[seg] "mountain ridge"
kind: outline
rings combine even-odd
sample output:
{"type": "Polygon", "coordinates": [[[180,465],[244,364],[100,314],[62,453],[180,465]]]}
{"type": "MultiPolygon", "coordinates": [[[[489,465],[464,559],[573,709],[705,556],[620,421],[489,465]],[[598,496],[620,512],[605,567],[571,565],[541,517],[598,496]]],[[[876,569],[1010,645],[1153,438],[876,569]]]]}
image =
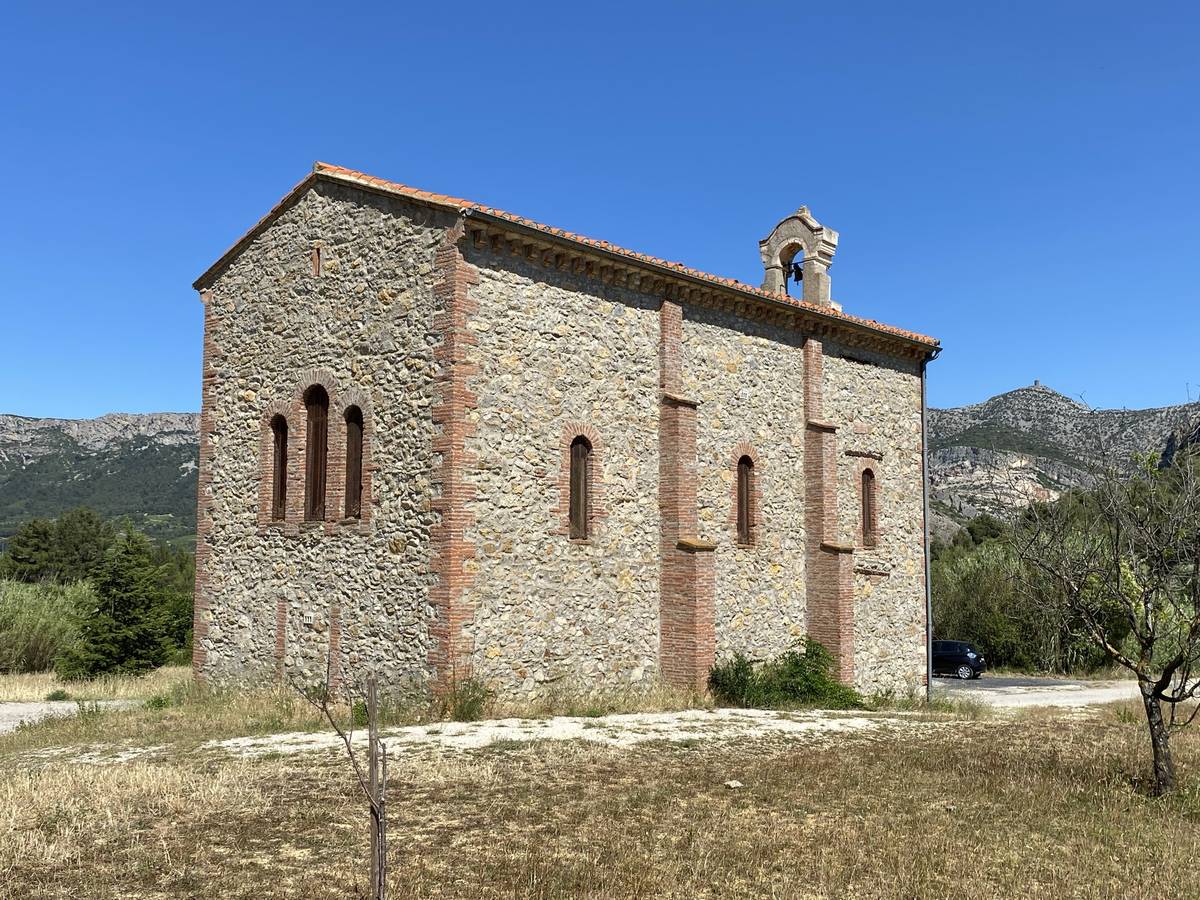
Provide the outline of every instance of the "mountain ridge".
{"type": "MultiPolygon", "coordinates": [[[[1090,470],[1104,458],[1127,458],[1134,453],[1155,453],[1166,459],[1186,447],[1200,445],[1200,401],[1146,409],[1094,409],[1035,381],[971,405],[928,409],[931,527],[936,539],[948,540],[967,520],[984,512],[1006,517],[1032,499],[1052,500],[1064,491],[1088,485],[1090,470]]],[[[42,418],[0,413],[0,544],[29,518],[56,516],[78,505],[89,505],[107,517],[131,516],[135,523],[157,537],[184,543],[195,533],[199,413],[115,413],[88,419],[42,418]]]]}
{"type": "Polygon", "coordinates": [[[1200,401],[1145,409],[1094,409],[1035,381],[1033,385],[1021,387],[967,406],[928,409],[930,490],[935,534],[944,539],[965,521],[983,512],[1005,517],[1033,500],[1052,500],[1068,489],[1089,485],[1093,469],[1104,463],[1128,465],[1134,454],[1152,454],[1166,459],[1183,446],[1200,441],[1200,401]]]}
{"type": "Polygon", "coordinates": [[[0,545],[26,520],[40,517],[53,518],[77,506],[91,506],[107,518],[130,517],[138,527],[163,540],[186,543],[195,532],[199,413],[160,413],[134,414],[117,412],[89,419],[40,418],[0,413],[0,545]]]}

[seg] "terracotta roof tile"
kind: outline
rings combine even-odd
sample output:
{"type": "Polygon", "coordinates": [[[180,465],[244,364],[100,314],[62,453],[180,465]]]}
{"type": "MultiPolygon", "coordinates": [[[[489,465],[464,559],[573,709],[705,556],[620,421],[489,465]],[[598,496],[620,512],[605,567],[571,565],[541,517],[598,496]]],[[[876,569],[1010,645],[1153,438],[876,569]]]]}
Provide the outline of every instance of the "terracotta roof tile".
{"type": "MultiPolygon", "coordinates": [[[[936,348],[940,345],[935,338],[887,325],[873,320],[851,315],[834,308],[806,302],[786,294],[767,291],[729,278],[708,273],[675,261],[670,261],[621,247],[610,242],[591,238],[548,225],[489,206],[464,199],[419,189],[332,164],[316,162],[313,173],[368,186],[384,192],[418,199],[461,210],[481,213],[576,243],[656,266],[666,268],[695,279],[733,289],[741,293],[811,311],[817,314],[936,348]]],[[[309,179],[305,179],[249,233],[247,238],[276,214],[287,200],[305,186],[309,179]]],[[[197,282],[198,286],[241,245],[240,241],[197,282]]]]}

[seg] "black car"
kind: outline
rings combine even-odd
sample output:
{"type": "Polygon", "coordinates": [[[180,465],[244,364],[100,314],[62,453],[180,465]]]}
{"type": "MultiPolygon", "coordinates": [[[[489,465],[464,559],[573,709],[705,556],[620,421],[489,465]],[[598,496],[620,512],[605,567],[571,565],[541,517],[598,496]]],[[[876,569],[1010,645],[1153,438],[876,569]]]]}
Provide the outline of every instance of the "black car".
{"type": "Polygon", "coordinates": [[[933,673],[953,675],[964,680],[977,678],[986,670],[986,660],[978,650],[968,643],[959,641],[939,640],[932,643],[933,673]]]}

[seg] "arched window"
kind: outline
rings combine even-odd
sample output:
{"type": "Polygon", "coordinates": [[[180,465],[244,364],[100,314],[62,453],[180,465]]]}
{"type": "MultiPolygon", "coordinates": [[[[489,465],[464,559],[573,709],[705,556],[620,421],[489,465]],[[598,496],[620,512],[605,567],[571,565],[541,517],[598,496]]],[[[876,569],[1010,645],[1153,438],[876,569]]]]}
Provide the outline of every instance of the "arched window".
{"type": "Polygon", "coordinates": [[[350,406],[345,412],[346,436],[345,501],[345,518],[361,518],[363,446],[364,423],[362,411],[358,406],[350,406]]]}
{"type": "Polygon", "coordinates": [[[739,544],[748,545],[753,543],[753,531],[754,525],[752,504],[753,500],[753,460],[748,456],[743,456],[738,460],[737,473],[737,540],[739,544]]]}
{"type": "Polygon", "coordinates": [[[590,499],[589,494],[591,445],[585,437],[579,436],[572,441],[570,448],[569,497],[569,537],[574,540],[583,540],[588,538],[589,515],[590,499]]]}
{"type": "Polygon", "coordinates": [[[305,521],[322,521],[325,517],[326,471],[328,434],[328,417],[329,397],[324,388],[316,384],[306,392],[304,398],[307,416],[305,490],[305,521]]]}
{"type": "Polygon", "coordinates": [[[874,472],[869,468],[863,470],[861,478],[861,513],[862,547],[867,548],[875,548],[877,541],[877,512],[876,479],[874,472]]]}
{"type": "Polygon", "coordinates": [[[286,519],[287,455],[288,426],[284,415],[275,415],[271,421],[273,442],[272,477],[272,495],[271,516],[273,520],[280,521],[286,519]]]}

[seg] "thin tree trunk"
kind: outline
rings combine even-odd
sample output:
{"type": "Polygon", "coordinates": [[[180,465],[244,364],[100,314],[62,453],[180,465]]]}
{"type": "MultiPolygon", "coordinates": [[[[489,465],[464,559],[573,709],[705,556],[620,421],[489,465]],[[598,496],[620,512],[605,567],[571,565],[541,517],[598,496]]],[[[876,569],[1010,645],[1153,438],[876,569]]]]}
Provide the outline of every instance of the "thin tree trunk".
{"type": "Polygon", "coordinates": [[[1149,729],[1153,754],[1153,764],[1155,784],[1155,795],[1160,796],[1175,790],[1176,780],[1174,764],[1170,751],[1168,727],[1163,718],[1160,700],[1153,695],[1153,685],[1143,682],[1140,686],[1149,729]]]}
{"type": "Polygon", "coordinates": [[[370,873],[373,900],[382,900],[384,895],[383,876],[381,861],[384,846],[381,835],[379,762],[377,712],[377,688],[375,676],[371,675],[367,682],[368,752],[368,779],[370,799],[371,837],[371,850],[370,873]]]}

